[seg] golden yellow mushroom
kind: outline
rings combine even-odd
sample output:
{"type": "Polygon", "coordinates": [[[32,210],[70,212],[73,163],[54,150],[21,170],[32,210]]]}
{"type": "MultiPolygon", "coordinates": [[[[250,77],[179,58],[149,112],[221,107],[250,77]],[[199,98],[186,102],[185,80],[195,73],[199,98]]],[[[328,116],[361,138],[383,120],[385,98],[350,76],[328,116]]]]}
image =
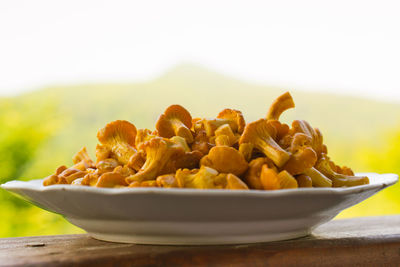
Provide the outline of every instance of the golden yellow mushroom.
{"type": "Polygon", "coordinates": [[[237,150],[231,147],[225,146],[216,146],[210,150],[208,155],[203,157],[200,162],[200,166],[206,166],[214,169],[222,173],[231,173],[239,176],[245,173],[248,167],[248,164],[243,155],[237,150]]]}
{"type": "Polygon", "coordinates": [[[121,120],[117,120],[107,124],[104,128],[99,131],[97,135],[98,139],[102,146],[106,147],[110,151],[111,157],[116,159],[123,165],[127,163],[132,155],[136,153],[135,144],[135,140],[137,131],[135,126],[127,121],[121,120]]]}
{"type": "Polygon", "coordinates": [[[171,105],[165,110],[163,114],[161,114],[156,123],[156,128],[159,136],[167,138],[170,138],[174,136],[180,136],[186,139],[187,143],[193,143],[193,136],[191,131],[192,123],[192,118],[190,114],[186,109],[179,105],[171,105]]]}
{"type": "Polygon", "coordinates": [[[251,143],[260,151],[274,162],[276,166],[281,167],[288,161],[290,157],[290,153],[281,148],[274,140],[272,136],[276,135],[276,132],[274,128],[268,124],[268,121],[264,119],[261,119],[254,122],[247,124],[243,133],[240,139],[239,144],[246,143],[251,143]]]}

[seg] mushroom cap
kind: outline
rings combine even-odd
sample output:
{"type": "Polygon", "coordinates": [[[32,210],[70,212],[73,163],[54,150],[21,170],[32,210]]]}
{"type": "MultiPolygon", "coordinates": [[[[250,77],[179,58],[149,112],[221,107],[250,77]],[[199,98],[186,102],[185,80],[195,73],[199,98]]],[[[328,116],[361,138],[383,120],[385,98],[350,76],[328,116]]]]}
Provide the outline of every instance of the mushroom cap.
{"type": "Polygon", "coordinates": [[[64,165],[59,166],[56,170],[56,171],[55,175],[59,175],[60,174],[68,168],[64,165]]]}
{"type": "Polygon", "coordinates": [[[310,147],[303,147],[298,150],[298,152],[292,154],[290,158],[285,164],[282,168],[287,171],[291,174],[294,175],[298,175],[303,173],[308,169],[314,166],[317,160],[317,155],[314,150],[310,147]]]}
{"type": "Polygon", "coordinates": [[[137,151],[134,155],[131,156],[127,165],[128,166],[136,171],[138,171],[142,168],[145,163],[146,159],[146,155],[145,155],[144,151],[140,150],[141,151],[137,151]]]}
{"type": "Polygon", "coordinates": [[[167,173],[174,173],[179,169],[191,169],[198,168],[199,166],[200,159],[201,159],[203,155],[200,151],[184,152],[179,146],[175,147],[176,151],[172,157],[165,163],[164,167],[160,171],[162,174],[167,173]]]}
{"type": "Polygon", "coordinates": [[[302,174],[295,177],[296,181],[297,179],[298,187],[302,188],[303,187],[308,187],[308,188],[312,187],[312,180],[308,175],[302,174]]]}
{"type": "Polygon", "coordinates": [[[261,182],[260,178],[262,170],[262,167],[265,165],[270,168],[275,170],[274,167],[273,163],[267,158],[263,157],[259,157],[250,161],[248,170],[247,171],[244,179],[247,184],[250,188],[255,189],[263,190],[264,188],[261,182]]]}
{"type": "Polygon", "coordinates": [[[237,150],[231,147],[225,146],[218,146],[211,148],[208,155],[203,157],[200,162],[200,165],[210,167],[222,173],[230,173],[234,174],[238,176],[242,175],[248,168],[248,164],[243,155],[237,150]]]}
{"type": "Polygon", "coordinates": [[[284,136],[288,134],[290,129],[288,125],[280,122],[281,121],[275,120],[268,120],[268,124],[275,128],[276,134],[276,138],[273,139],[276,139],[278,141],[284,137],[284,136]]]}
{"type": "Polygon", "coordinates": [[[59,177],[55,174],[53,174],[47,177],[43,180],[43,186],[48,186],[53,185],[58,183],[59,177]]]}
{"type": "Polygon", "coordinates": [[[82,185],[93,186],[95,186],[98,181],[99,177],[99,174],[95,173],[89,173],[85,175],[82,181],[82,185]]]}
{"type": "Polygon", "coordinates": [[[280,189],[280,185],[279,178],[277,171],[271,168],[269,168],[267,164],[263,164],[265,165],[262,165],[260,177],[260,181],[264,190],[275,190],[280,189]]]}
{"type": "Polygon", "coordinates": [[[312,138],[309,136],[303,133],[295,133],[292,140],[290,148],[289,148],[291,152],[295,153],[296,151],[302,147],[307,146],[312,146],[312,138]]]}
{"type": "Polygon", "coordinates": [[[119,164],[117,160],[112,158],[108,158],[100,161],[96,164],[97,172],[98,173],[102,174],[106,172],[110,172],[114,170],[115,168],[119,166],[119,164]]]}
{"type": "Polygon", "coordinates": [[[85,146],[81,150],[74,155],[72,160],[74,164],[76,164],[82,161],[84,161],[90,165],[93,165],[93,162],[90,157],[85,146]]]}
{"type": "Polygon", "coordinates": [[[107,146],[99,144],[97,144],[96,147],[96,154],[97,162],[98,162],[105,159],[109,158],[111,153],[111,148],[107,146]]]}
{"type": "Polygon", "coordinates": [[[104,145],[110,145],[121,142],[126,143],[135,148],[135,141],[137,130],[135,126],[131,123],[125,120],[117,120],[107,124],[107,125],[98,132],[97,137],[100,143],[104,145]]]}
{"type": "Polygon", "coordinates": [[[262,167],[265,163],[265,158],[261,157],[254,159],[249,163],[249,167],[246,173],[245,178],[246,183],[253,189],[263,189],[263,187],[260,180],[260,176],[262,167]]]}
{"type": "Polygon", "coordinates": [[[180,121],[190,130],[192,126],[192,118],[189,112],[183,107],[179,105],[171,105],[165,110],[163,114],[160,115],[156,123],[156,129],[159,135],[166,138],[171,138],[169,137],[175,136],[175,133],[172,125],[170,121],[172,119],[176,119],[180,121]]]}
{"type": "Polygon", "coordinates": [[[198,124],[198,126],[201,126],[201,122],[199,125],[198,123],[202,121],[204,119],[197,117],[196,118],[192,118],[192,125],[191,130],[195,131],[195,126],[198,124]]]}
{"type": "Polygon", "coordinates": [[[252,143],[253,139],[259,136],[269,136],[273,138],[277,136],[276,129],[265,119],[260,119],[258,120],[247,124],[241,137],[239,141],[239,144],[246,143],[252,143]]]}
{"type": "Polygon", "coordinates": [[[119,186],[127,186],[127,184],[125,180],[125,177],[119,173],[113,172],[109,172],[102,174],[99,178],[95,186],[98,187],[110,187],[108,188],[119,186]]]}
{"type": "Polygon", "coordinates": [[[304,133],[295,133],[292,139],[291,144],[288,150],[292,153],[290,158],[282,168],[287,171],[292,175],[298,175],[304,173],[304,171],[314,166],[317,160],[317,156],[316,152],[312,149],[312,138],[304,133]]]}
{"type": "Polygon", "coordinates": [[[169,139],[169,140],[177,146],[182,148],[184,151],[185,152],[190,152],[191,150],[188,145],[185,139],[186,138],[184,138],[180,136],[174,136],[169,139]]]}
{"type": "Polygon", "coordinates": [[[303,133],[309,136],[312,140],[312,147],[317,154],[319,158],[322,157],[323,153],[327,154],[327,149],[325,145],[323,143],[323,138],[322,134],[318,128],[314,129],[307,121],[303,120],[296,120],[292,122],[292,127],[291,131],[292,135],[296,133],[303,133]]]}
{"type": "Polygon", "coordinates": [[[246,125],[242,112],[238,110],[232,109],[224,109],[218,114],[217,118],[221,119],[225,119],[230,121],[233,123],[229,123],[233,131],[238,131],[236,132],[241,133],[243,132],[246,125]]]}
{"type": "Polygon", "coordinates": [[[164,114],[168,119],[171,118],[179,118],[185,126],[189,128],[189,130],[192,126],[192,118],[188,110],[187,110],[183,107],[179,105],[171,105],[165,110],[164,114]]]}
{"type": "Polygon", "coordinates": [[[217,137],[216,135],[215,142],[216,146],[231,146],[231,142],[229,136],[225,135],[218,135],[217,137]]]}
{"type": "Polygon", "coordinates": [[[148,129],[139,129],[137,132],[137,134],[135,140],[135,144],[136,148],[140,149],[142,143],[146,142],[147,141],[156,136],[157,135],[152,134],[152,132],[148,129]]]}
{"type": "Polygon", "coordinates": [[[119,166],[115,168],[113,172],[118,173],[125,177],[128,177],[134,174],[135,174],[135,170],[126,165],[122,166],[119,166]]]}
{"type": "Polygon", "coordinates": [[[199,164],[200,161],[203,155],[200,151],[190,151],[192,152],[187,152],[181,156],[177,158],[175,164],[177,169],[178,168],[186,168],[191,169],[198,168],[199,164]]]}
{"type": "Polygon", "coordinates": [[[238,177],[233,174],[229,173],[226,177],[227,181],[226,189],[239,190],[247,190],[249,189],[247,185],[238,177]]]}
{"type": "MultiPolygon", "coordinates": [[[[240,135],[238,134],[234,134],[229,124],[226,124],[222,125],[215,130],[215,135],[217,140],[219,136],[226,136],[221,138],[225,139],[224,140],[224,142],[226,138],[228,138],[226,146],[232,146],[236,143],[237,143],[240,137],[240,135]]],[[[216,140],[215,140],[216,142],[218,141],[216,140]]]]}

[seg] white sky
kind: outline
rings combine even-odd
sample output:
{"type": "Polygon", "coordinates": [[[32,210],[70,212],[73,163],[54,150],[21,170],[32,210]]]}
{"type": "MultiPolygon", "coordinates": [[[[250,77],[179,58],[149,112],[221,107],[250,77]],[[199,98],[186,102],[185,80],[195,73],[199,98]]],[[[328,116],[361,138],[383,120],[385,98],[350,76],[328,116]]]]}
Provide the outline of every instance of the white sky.
{"type": "Polygon", "coordinates": [[[338,1],[217,1],[175,1],[171,0],[157,1],[108,1],[0,0],[0,94],[13,94],[50,84],[113,81],[132,81],[153,78],[173,65],[183,62],[194,62],[242,79],[259,83],[281,85],[296,88],[327,91],[400,101],[400,1],[356,1],[352,0],[338,1]]]}

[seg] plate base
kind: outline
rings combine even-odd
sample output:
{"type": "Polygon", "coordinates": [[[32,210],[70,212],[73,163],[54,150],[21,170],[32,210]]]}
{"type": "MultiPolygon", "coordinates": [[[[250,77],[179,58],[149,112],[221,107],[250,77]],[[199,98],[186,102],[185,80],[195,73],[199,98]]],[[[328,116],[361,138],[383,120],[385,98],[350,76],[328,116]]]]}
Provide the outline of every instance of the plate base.
{"type": "Polygon", "coordinates": [[[302,231],[285,233],[248,235],[232,236],[233,235],[225,236],[184,236],[186,237],[178,236],[137,236],[133,235],[131,236],[114,234],[104,233],[87,233],[93,238],[104,241],[120,243],[146,244],[157,245],[225,245],[257,243],[294,239],[306,236],[310,234],[310,230],[306,231],[302,231]]]}

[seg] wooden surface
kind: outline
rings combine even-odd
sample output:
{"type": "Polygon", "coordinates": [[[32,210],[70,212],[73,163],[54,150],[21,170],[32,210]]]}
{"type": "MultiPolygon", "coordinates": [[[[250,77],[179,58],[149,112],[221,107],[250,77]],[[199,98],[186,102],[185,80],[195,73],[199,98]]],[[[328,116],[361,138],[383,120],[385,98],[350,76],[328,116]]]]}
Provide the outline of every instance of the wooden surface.
{"type": "Polygon", "coordinates": [[[0,266],[245,266],[249,267],[254,266],[400,266],[400,216],[386,216],[384,217],[373,217],[332,221],[317,228],[311,236],[294,240],[258,244],[223,246],[157,246],[111,243],[95,240],[86,235],[70,235],[8,238],[0,239],[0,266]]]}

